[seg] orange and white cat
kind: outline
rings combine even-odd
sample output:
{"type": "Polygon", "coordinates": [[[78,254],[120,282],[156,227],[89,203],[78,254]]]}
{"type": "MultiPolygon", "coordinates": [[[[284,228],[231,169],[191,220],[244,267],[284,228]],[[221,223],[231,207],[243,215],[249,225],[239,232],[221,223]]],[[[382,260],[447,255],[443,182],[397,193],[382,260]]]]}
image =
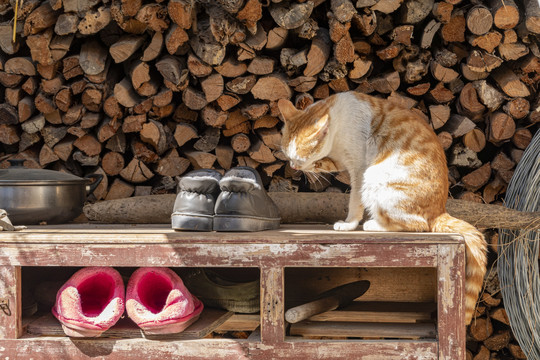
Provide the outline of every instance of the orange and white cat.
{"type": "Polygon", "coordinates": [[[337,166],[341,170],[347,170],[351,180],[351,191],[347,218],[334,224],[334,230],[348,231],[356,229],[363,217],[364,208],[370,217],[363,225],[364,231],[399,231],[460,233],[464,238],[466,245],[466,324],[471,321],[486,269],[486,243],[482,234],[473,226],[448,214],[445,208],[448,192],[448,170],[444,151],[431,127],[416,114],[389,101],[355,92],[336,94],[312,104],[304,110],[297,110],[290,101],[282,99],[277,103],[285,124],[282,130],[282,150],[290,161],[291,167],[306,172],[325,172],[337,166]]]}

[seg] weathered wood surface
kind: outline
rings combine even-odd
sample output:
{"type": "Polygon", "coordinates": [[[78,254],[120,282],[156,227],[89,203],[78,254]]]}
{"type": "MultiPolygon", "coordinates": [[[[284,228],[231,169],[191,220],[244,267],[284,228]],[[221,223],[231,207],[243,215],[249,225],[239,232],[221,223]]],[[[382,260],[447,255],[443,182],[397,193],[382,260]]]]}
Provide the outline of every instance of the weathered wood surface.
{"type": "Polygon", "coordinates": [[[98,342],[94,342],[83,339],[73,339],[53,337],[42,338],[30,338],[16,341],[12,340],[0,341],[0,355],[17,354],[17,359],[26,360],[44,360],[54,358],[98,358],[110,360],[140,359],[141,355],[147,360],[176,360],[180,354],[183,360],[197,360],[210,356],[217,360],[246,360],[250,359],[259,360],[281,359],[302,360],[307,358],[316,359],[321,353],[325,353],[324,358],[329,360],[336,359],[369,358],[376,354],[383,354],[385,359],[392,360],[403,360],[403,354],[416,354],[419,358],[427,360],[437,360],[437,343],[433,340],[417,340],[369,341],[351,341],[345,346],[343,341],[311,341],[290,339],[275,346],[270,347],[264,343],[250,342],[239,340],[226,340],[204,339],[196,341],[174,342],[156,342],[143,339],[105,339],[98,342]]]}
{"type": "Polygon", "coordinates": [[[22,335],[22,303],[21,299],[22,295],[21,282],[21,268],[18,266],[9,265],[9,262],[0,262],[0,290],[0,339],[5,339],[16,338],[22,335]]]}
{"type": "MultiPolygon", "coordinates": [[[[269,195],[279,208],[282,223],[303,223],[308,222],[331,223],[345,218],[347,214],[349,195],[340,193],[299,193],[269,192],[269,195]]],[[[170,223],[170,217],[174,205],[175,195],[158,195],[118,200],[114,202],[100,202],[84,206],[84,212],[89,220],[106,223],[170,223]]],[[[454,199],[447,199],[447,210],[452,216],[462,219],[480,228],[535,229],[540,228],[540,213],[520,212],[503,207],[454,199]]]]}

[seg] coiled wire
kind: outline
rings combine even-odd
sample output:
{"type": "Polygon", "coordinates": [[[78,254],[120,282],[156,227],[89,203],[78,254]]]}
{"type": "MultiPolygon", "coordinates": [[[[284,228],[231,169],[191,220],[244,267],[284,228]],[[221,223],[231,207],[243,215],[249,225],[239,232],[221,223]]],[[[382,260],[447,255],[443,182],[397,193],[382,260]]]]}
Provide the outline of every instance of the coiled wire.
{"type": "MultiPolygon", "coordinates": [[[[500,229],[499,238],[499,258],[497,264],[499,279],[504,302],[504,306],[509,318],[511,327],[515,337],[528,359],[540,360],[540,280],[538,258],[539,260],[540,231],[527,229],[512,231],[500,229]]],[[[519,163],[509,184],[505,198],[506,207],[523,211],[540,211],[540,131],[537,131],[519,163]]]]}

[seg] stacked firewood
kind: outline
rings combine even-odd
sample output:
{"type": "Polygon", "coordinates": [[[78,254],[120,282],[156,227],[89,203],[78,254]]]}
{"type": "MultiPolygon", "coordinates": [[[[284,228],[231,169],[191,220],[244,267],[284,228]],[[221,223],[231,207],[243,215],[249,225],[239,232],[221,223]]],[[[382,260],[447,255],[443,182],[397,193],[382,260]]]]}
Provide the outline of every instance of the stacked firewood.
{"type": "MultiPolygon", "coordinates": [[[[485,285],[477,306],[475,315],[469,328],[467,334],[467,360],[479,360],[508,359],[527,360],[526,352],[518,344],[512,333],[508,316],[502,302],[502,296],[498,277],[494,268],[489,270],[485,280],[485,285]]],[[[492,236],[496,237],[496,233],[492,233],[492,236]]]]}
{"type": "Polygon", "coordinates": [[[433,126],[448,154],[453,195],[474,201],[495,202],[503,194],[515,166],[540,122],[540,106],[536,91],[540,65],[536,33],[540,32],[540,11],[535,1],[521,7],[511,0],[493,0],[490,4],[453,0],[438,3],[431,0],[350,0],[306,1],[216,0],[127,1],[32,0],[20,2],[14,23],[15,0],[0,2],[0,13],[4,21],[0,26],[0,80],[4,102],[0,104],[0,154],[27,158],[27,166],[56,168],[81,175],[93,171],[107,176],[94,195],[97,200],[174,191],[174,178],[193,168],[216,168],[225,170],[238,164],[259,168],[270,190],[291,191],[309,189],[317,191],[347,187],[347,176],[323,177],[310,185],[289,167],[279,148],[281,123],[275,101],[289,97],[300,109],[335,92],[354,90],[386,97],[412,109],[433,126]]]}

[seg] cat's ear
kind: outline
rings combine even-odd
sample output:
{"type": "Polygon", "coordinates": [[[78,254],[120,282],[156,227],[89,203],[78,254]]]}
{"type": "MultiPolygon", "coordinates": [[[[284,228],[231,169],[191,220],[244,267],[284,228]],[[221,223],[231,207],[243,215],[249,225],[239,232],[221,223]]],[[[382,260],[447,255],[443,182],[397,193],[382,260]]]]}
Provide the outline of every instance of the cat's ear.
{"type": "Polygon", "coordinates": [[[314,131],[312,137],[320,139],[325,136],[328,132],[329,128],[329,118],[328,114],[324,115],[318,119],[314,126],[314,131]]]}
{"type": "Polygon", "coordinates": [[[278,102],[278,107],[282,116],[284,121],[288,121],[289,120],[302,111],[300,110],[299,110],[294,106],[290,100],[284,99],[280,99],[278,102]]]}

